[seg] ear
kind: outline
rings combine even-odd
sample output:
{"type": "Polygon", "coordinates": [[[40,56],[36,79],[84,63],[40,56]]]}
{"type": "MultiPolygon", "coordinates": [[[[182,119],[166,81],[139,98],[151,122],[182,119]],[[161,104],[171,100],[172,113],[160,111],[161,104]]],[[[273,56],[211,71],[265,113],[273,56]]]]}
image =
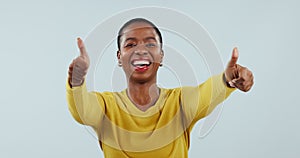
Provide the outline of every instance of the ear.
{"type": "Polygon", "coordinates": [[[164,55],[164,51],[162,49],[160,55],[161,55],[161,59],[160,63],[162,63],[164,55]]]}
{"type": "Polygon", "coordinates": [[[118,50],[117,53],[117,57],[119,64],[121,61],[121,56],[120,58],[121,54],[120,50],[118,50]]]}

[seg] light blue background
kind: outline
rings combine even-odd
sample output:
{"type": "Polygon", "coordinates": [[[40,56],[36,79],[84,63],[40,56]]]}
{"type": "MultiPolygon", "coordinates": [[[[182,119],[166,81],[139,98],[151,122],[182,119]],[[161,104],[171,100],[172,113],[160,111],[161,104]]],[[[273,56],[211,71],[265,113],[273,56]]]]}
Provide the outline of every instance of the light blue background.
{"type": "MultiPolygon", "coordinates": [[[[1,49],[0,58],[1,75],[0,80],[1,85],[0,114],[1,131],[0,136],[0,158],[32,157],[36,158],[69,157],[75,158],[88,157],[102,157],[102,153],[99,148],[98,143],[86,128],[76,123],[68,112],[65,94],[65,86],[68,66],[72,59],[78,55],[78,51],[76,47],[76,37],[83,37],[99,23],[114,14],[122,10],[143,6],[161,6],[175,9],[185,13],[203,25],[215,41],[223,61],[227,61],[230,57],[232,48],[238,45],[240,52],[239,63],[246,66],[254,72],[255,78],[255,85],[249,93],[236,92],[225,102],[221,117],[214,129],[205,139],[198,139],[198,127],[194,128],[191,139],[190,158],[200,157],[211,158],[225,157],[262,158],[268,157],[277,158],[298,158],[300,154],[299,148],[300,144],[300,123],[298,114],[300,110],[299,91],[300,86],[299,61],[300,56],[298,47],[300,34],[300,3],[295,0],[279,1],[238,0],[220,1],[186,1],[164,0],[150,1],[138,0],[116,1],[94,1],[72,0],[61,1],[55,0],[44,2],[35,0],[19,1],[6,1],[0,0],[0,17],[1,21],[0,38],[1,49]]],[[[105,62],[117,62],[108,60],[105,62]]]]}

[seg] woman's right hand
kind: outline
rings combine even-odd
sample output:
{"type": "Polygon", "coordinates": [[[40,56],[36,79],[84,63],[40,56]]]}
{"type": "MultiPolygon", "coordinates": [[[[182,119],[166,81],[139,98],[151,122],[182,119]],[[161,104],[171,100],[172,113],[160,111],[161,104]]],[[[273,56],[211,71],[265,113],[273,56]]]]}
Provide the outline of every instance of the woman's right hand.
{"type": "Polygon", "coordinates": [[[68,74],[68,79],[71,86],[72,87],[80,86],[83,84],[85,76],[87,74],[90,63],[89,57],[82,40],[83,39],[77,38],[77,44],[80,51],[80,55],[72,61],[72,62],[69,67],[68,74]]]}

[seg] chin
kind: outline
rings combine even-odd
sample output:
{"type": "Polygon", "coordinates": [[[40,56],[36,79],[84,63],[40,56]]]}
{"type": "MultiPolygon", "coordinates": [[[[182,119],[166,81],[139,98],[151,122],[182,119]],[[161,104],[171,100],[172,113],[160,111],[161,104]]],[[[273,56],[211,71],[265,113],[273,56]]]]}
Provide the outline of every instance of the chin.
{"type": "Polygon", "coordinates": [[[129,81],[132,82],[133,82],[137,83],[142,84],[150,82],[154,82],[152,81],[156,82],[156,73],[154,74],[146,74],[148,73],[144,74],[134,73],[129,77],[129,81]]]}

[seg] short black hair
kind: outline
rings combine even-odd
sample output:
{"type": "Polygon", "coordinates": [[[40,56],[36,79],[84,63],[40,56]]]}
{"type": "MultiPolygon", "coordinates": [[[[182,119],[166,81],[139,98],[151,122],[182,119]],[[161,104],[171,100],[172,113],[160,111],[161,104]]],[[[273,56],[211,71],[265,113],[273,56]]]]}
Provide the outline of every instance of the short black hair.
{"type": "Polygon", "coordinates": [[[134,23],[143,22],[148,24],[152,26],[152,27],[158,35],[159,37],[159,41],[161,44],[161,48],[163,43],[162,40],[162,36],[160,31],[153,23],[146,19],[142,18],[135,18],[133,19],[132,19],[126,22],[120,29],[118,33],[117,40],[117,44],[119,51],[120,49],[120,39],[123,34],[124,29],[129,26],[129,25],[134,23]]]}

